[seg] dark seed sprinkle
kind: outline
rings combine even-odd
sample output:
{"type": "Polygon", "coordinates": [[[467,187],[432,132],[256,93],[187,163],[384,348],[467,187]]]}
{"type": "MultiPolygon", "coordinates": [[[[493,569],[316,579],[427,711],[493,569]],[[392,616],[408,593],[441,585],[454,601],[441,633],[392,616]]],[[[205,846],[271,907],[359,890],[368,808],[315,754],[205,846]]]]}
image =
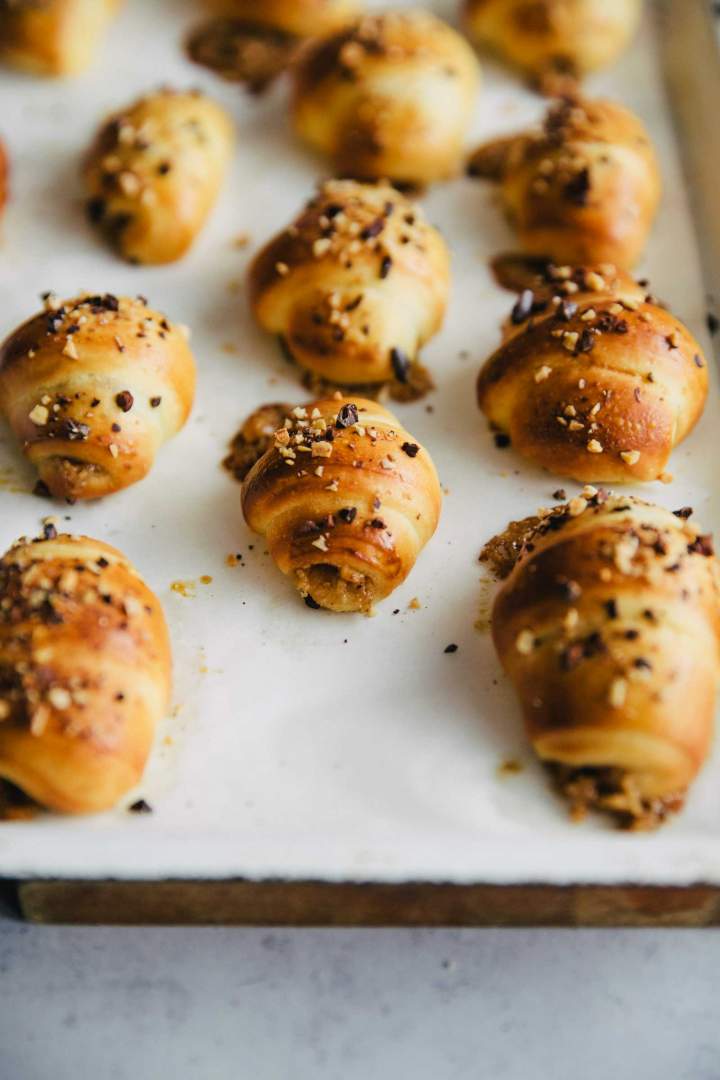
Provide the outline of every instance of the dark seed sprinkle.
{"type": "Polygon", "coordinates": [[[355,519],[357,514],[357,509],[354,507],[349,507],[347,508],[343,508],[339,510],[337,516],[344,522],[348,524],[352,523],[355,519]]]}
{"type": "Polygon", "coordinates": [[[342,406],[336,418],[335,425],[336,429],[343,429],[352,426],[358,422],[358,411],[357,406],[353,403],[342,406]]]}
{"type": "Polygon", "coordinates": [[[444,654],[449,654],[456,653],[459,647],[456,643],[451,643],[446,646],[444,650],[444,654]]]}
{"type": "Polygon", "coordinates": [[[686,506],[674,511],[673,512],[674,516],[686,520],[690,518],[694,512],[692,507],[686,506]]]}
{"type": "Polygon", "coordinates": [[[161,404],[162,398],[158,396],[159,397],[154,397],[150,399],[150,404],[152,408],[157,408],[161,404]]]}
{"type": "Polygon", "coordinates": [[[508,448],[511,444],[511,439],[508,434],[501,432],[494,433],[495,446],[500,449],[508,448]]]}
{"type": "Polygon", "coordinates": [[[379,275],[381,279],[386,279],[391,270],[393,263],[392,259],[388,254],[382,258],[379,275]]]}
{"type": "Polygon", "coordinates": [[[146,800],[141,798],[133,803],[128,807],[128,811],[132,813],[143,814],[148,814],[153,812],[152,808],[146,800]]]}
{"type": "Polygon", "coordinates": [[[134,398],[132,394],[129,390],[124,390],[116,395],[115,401],[118,407],[125,413],[129,412],[132,408],[134,403],[134,398]]]}
{"type": "Polygon", "coordinates": [[[409,457],[414,458],[416,457],[420,449],[419,445],[412,443],[407,442],[403,443],[401,448],[409,457]]]}
{"type": "Polygon", "coordinates": [[[312,596],[308,595],[304,597],[304,603],[310,608],[314,610],[320,610],[321,606],[312,596]]]}

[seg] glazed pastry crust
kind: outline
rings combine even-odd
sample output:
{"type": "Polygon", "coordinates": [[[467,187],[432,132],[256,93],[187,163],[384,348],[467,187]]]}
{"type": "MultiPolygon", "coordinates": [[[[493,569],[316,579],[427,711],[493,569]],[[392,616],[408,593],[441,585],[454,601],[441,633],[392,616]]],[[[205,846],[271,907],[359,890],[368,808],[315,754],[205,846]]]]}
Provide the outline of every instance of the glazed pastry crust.
{"type": "Polygon", "coordinates": [[[84,170],[89,218],[123,257],[134,263],[163,264],[178,260],[188,251],[204,224],[219,195],[234,142],[232,120],[220,106],[199,92],[184,93],[165,90],[141,99],[109,119],[101,129],[87,157],[84,170]]]}
{"type": "Polygon", "coordinates": [[[109,809],[140,780],[158,723],[168,708],[171,679],[170,643],[161,605],[122,554],[106,544],[89,538],[61,535],[49,540],[17,542],[0,561],[0,775],[52,810],[70,813],[90,813],[109,809]]]}
{"type": "Polygon", "coordinates": [[[362,3],[358,0],[210,0],[210,6],[219,14],[238,18],[259,26],[269,27],[301,38],[331,33],[343,26],[361,11],[362,3]]]}
{"type": "Polygon", "coordinates": [[[687,436],[703,412],[708,392],[708,368],[701,348],[688,329],[625,274],[619,274],[611,267],[552,270],[556,277],[549,293],[526,291],[515,306],[502,346],[485,363],[478,380],[478,403],[494,428],[510,435],[513,446],[526,458],[554,473],[582,481],[631,482],[657,480],[663,473],[673,448],[687,436]]]}
{"type": "Polygon", "coordinates": [[[592,490],[549,512],[529,532],[517,564],[496,598],[492,621],[495,648],[521,699],[528,734],[540,759],[576,768],[613,768],[623,772],[642,801],[681,796],[704,762],[710,746],[720,655],[720,613],[717,565],[710,540],[681,516],[639,500],[592,490]]]}
{"type": "Polygon", "coordinates": [[[578,98],[560,102],[549,110],[543,131],[509,137],[481,147],[470,160],[469,173],[498,183],[504,211],[526,253],[548,257],[558,263],[584,264],[607,261],[626,268],[632,267],[642,255],[661,197],[660,171],[649,136],[639,119],[625,108],[609,101],[590,101],[578,98]]]}
{"type": "Polygon", "coordinates": [[[49,307],[16,330],[0,348],[0,407],[30,462],[37,468],[41,481],[53,496],[73,501],[106,496],[142,479],[150,471],[159,447],[183,427],[192,406],[195,384],[195,367],[186,332],[174,326],[140,299],[118,298],[108,295],[86,296],[49,307]]]}
{"type": "Polygon", "coordinates": [[[302,367],[327,380],[348,385],[375,384],[409,377],[407,370],[416,360],[421,347],[440,329],[447,304],[450,278],[449,252],[439,232],[427,223],[421,209],[387,184],[359,184],[352,181],[330,181],[324,184],[291,226],[271,241],[256,257],[249,271],[250,300],[256,319],[264,329],[283,338],[294,359],[302,367]]]}
{"type": "Polygon", "coordinates": [[[404,184],[423,185],[454,175],[459,169],[466,132],[474,107],[479,79],[477,62],[468,44],[449,26],[422,10],[365,17],[337,34],[310,44],[296,63],[293,106],[295,130],[304,141],[331,159],[338,174],[363,179],[387,178],[404,184]]]}
{"type": "Polygon", "coordinates": [[[555,72],[580,76],[612,64],[625,49],[638,28],[642,11],[642,0],[465,0],[463,10],[465,26],[470,37],[478,44],[492,48],[514,65],[537,79],[555,72]]]}
{"type": "Polygon", "coordinates": [[[442,494],[430,454],[404,430],[392,413],[376,403],[360,398],[332,397],[293,410],[288,425],[276,432],[275,443],[247,474],[242,493],[243,510],[248,526],[266,538],[269,551],[280,570],[291,578],[310,606],[342,612],[367,612],[406,578],[438,524],[442,494]]]}
{"type": "Polygon", "coordinates": [[[15,0],[0,0],[0,59],[24,70],[38,74],[54,76],[75,75],[86,69],[92,61],[99,39],[119,9],[121,0],[15,0]]]}

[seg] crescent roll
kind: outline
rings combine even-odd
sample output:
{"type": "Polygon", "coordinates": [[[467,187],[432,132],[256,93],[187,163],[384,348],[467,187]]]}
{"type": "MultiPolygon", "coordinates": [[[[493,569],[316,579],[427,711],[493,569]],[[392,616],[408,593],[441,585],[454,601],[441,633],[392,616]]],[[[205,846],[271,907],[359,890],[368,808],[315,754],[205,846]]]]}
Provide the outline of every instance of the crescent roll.
{"type": "Polygon", "coordinates": [[[299,38],[328,34],[339,29],[360,12],[363,6],[362,0],[211,0],[211,7],[221,14],[241,19],[248,23],[277,30],[299,38]]]}
{"type": "Polygon", "coordinates": [[[255,317],[264,329],[281,337],[294,360],[305,370],[332,382],[358,386],[388,382],[412,385],[419,350],[441,327],[447,303],[450,277],[449,252],[439,232],[428,224],[421,209],[386,183],[374,185],[334,180],[324,183],[290,227],[278,235],[256,257],[249,271],[250,298],[255,317]]]}
{"type": "Polygon", "coordinates": [[[720,659],[720,607],[718,567],[710,537],[691,525],[689,507],[674,513],[641,501],[587,488],[582,496],[543,514],[529,527],[517,563],[496,598],[491,622],[498,655],[521,700],[527,731],[538,757],[551,767],[558,785],[578,812],[593,807],[615,814],[622,824],[645,828],[659,823],[669,812],[681,808],[686,790],[706,759],[711,742],[720,659]]]}
{"type": "Polygon", "coordinates": [[[630,111],[610,101],[590,101],[577,98],[563,100],[550,108],[542,131],[508,137],[483,146],[470,158],[469,174],[497,182],[505,213],[525,252],[563,263],[609,262],[625,268],[633,267],[642,254],[661,199],[661,182],[659,168],[651,140],[640,120],[630,111]]]}
{"type": "Polygon", "coordinates": [[[413,10],[365,17],[333,35],[310,43],[295,65],[293,113],[296,132],[304,141],[331,159],[337,173],[361,179],[387,178],[403,184],[423,185],[455,175],[460,166],[466,132],[473,113],[479,80],[478,64],[470,46],[452,28],[425,11],[413,10]]]}
{"type": "Polygon", "coordinates": [[[638,28],[642,11],[642,0],[464,0],[463,10],[465,26],[469,35],[477,44],[490,47],[515,66],[539,81],[554,74],[581,76],[612,64],[625,49],[638,28]]]}
{"type": "Polygon", "coordinates": [[[86,69],[92,61],[99,40],[118,11],[122,0],[0,0],[0,59],[26,71],[49,76],[75,75],[86,69]]]}
{"type": "Polygon", "coordinates": [[[84,174],[88,195],[87,210],[89,218],[124,258],[133,263],[164,264],[180,259],[195,241],[218,197],[234,142],[232,121],[223,109],[202,93],[164,90],[141,99],[108,120],[102,127],[86,159],[84,174]]]}
{"type": "Polygon", "coordinates": [[[552,472],[584,481],[631,482],[655,480],[662,476],[673,448],[689,434],[703,411],[708,391],[708,370],[702,349],[688,329],[630,278],[609,266],[594,269],[550,268],[540,289],[523,291],[513,310],[503,345],[488,359],[478,377],[478,403],[495,430],[506,433],[520,454],[552,472]]]}
{"type": "Polygon", "coordinates": [[[295,408],[275,435],[274,444],[250,470],[242,487],[242,506],[249,527],[264,537],[278,569],[290,577],[309,607],[342,612],[369,612],[375,603],[390,594],[408,576],[419,554],[438,526],[442,495],[435,467],[427,451],[406,432],[392,414],[377,403],[360,398],[344,399],[338,396],[295,408]]]}
{"type": "Polygon", "coordinates": [[[43,492],[71,501],[96,498],[115,492],[142,479],[150,470],[159,447],[184,426],[194,399],[195,365],[187,340],[187,329],[171,325],[163,315],[149,308],[143,298],[131,299],[105,295],[87,295],[59,304],[49,297],[47,309],[18,328],[0,348],[0,412],[4,414],[30,462],[37,468],[43,492]]]}
{"type": "Polygon", "coordinates": [[[91,538],[56,534],[53,527],[46,526],[46,540],[20,540],[0,560],[0,777],[10,781],[37,802],[53,810],[72,813],[90,813],[109,809],[140,780],[152,745],[156,727],[168,708],[171,685],[171,656],[168,632],[160,603],[120,551],[91,538]]]}

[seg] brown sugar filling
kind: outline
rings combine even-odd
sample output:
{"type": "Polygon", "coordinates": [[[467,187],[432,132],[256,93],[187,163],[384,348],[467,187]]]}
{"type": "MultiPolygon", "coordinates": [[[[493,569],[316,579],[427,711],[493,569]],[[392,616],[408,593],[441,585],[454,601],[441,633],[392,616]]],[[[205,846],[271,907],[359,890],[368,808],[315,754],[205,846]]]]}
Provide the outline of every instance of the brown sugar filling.
{"type": "Polygon", "coordinates": [[[369,611],[373,602],[373,590],[371,580],[365,575],[346,567],[339,567],[329,564],[321,563],[295,572],[297,586],[302,595],[310,598],[321,607],[338,612],[369,611]]]}
{"type": "Polygon", "coordinates": [[[575,821],[582,821],[592,809],[607,813],[613,817],[620,828],[632,831],[648,831],[656,829],[673,813],[679,812],[684,804],[685,792],[679,792],[661,797],[649,799],[641,795],[632,774],[620,768],[605,766],[591,766],[577,767],[555,762],[547,762],[546,766],[558,791],[570,803],[570,816],[575,821]]]}

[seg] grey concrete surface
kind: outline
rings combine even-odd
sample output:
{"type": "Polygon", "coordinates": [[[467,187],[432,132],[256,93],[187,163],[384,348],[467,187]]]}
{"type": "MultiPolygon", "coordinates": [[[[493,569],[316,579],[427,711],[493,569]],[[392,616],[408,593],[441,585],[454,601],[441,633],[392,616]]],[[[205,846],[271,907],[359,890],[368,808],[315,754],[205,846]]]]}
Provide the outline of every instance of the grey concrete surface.
{"type": "Polygon", "coordinates": [[[716,931],[381,931],[190,929],[113,929],[34,927],[0,921],[0,1080],[187,1080],[522,1080],[716,1080],[720,1075],[720,936],[716,931]]]}

